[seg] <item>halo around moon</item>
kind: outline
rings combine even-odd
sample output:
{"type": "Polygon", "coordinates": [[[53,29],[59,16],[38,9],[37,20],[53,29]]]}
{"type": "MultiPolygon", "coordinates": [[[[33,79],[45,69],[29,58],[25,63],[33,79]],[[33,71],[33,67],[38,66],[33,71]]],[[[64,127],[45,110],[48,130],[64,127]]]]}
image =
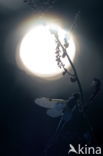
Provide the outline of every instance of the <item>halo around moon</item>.
{"type": "MultiPolygon", "coordinates": [[[[57,65],[55,53],[56,44],[54,36],[50,33],[50,29],[53,29],[57,31],[58,33],[59,38],[62,44],[64,43],[64,38],[67,37],[69,44],[67,51],[72,61],[74,60],[76,48],[75,49],[75,44],[73,38],[69,32],[67,32],[57,25],[53,24],[51,24],[45,25],[42,24],[34,26],[30,31],[27,32],[27,33],[23,38],[20,45],[19,52],[19,56],[21,61],[25,68],[25,70],[27,70],[33,74],[40,77],[47,78],[51,78],[55,77],[59,75],[64,71],[60,69],[59,68],[57,65]]],[[[65,65],[66,68],[69,68],[70,66],[69,62],[68,62],[67,58],[63,58],[62,60],[65,65]]]]}

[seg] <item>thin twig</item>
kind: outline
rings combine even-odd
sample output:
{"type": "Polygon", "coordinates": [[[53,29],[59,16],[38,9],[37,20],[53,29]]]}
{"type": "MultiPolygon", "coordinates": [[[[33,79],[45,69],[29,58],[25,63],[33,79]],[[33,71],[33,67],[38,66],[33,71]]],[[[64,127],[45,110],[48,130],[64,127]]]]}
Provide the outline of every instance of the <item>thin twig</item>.
{"type": "MultiPolygon", "coordinates": [[[[82,102],[81,108],[83,109],[84,103],[84,98],[82,86],[79,79],[77,72],[74,65],[71,60],[68,54],[67,53],[66,49],[64,47],[61,43],[59,39],[57,39],[59,38],[55,36],[61,47],[63,51],[67,57],[69,62],[71,66],[77,81],[78,87],[80,92],[81,98],[81,104],[82,102]]],[[[82,111],[83,111],[83,110],[82,110],[82,111]]]]}

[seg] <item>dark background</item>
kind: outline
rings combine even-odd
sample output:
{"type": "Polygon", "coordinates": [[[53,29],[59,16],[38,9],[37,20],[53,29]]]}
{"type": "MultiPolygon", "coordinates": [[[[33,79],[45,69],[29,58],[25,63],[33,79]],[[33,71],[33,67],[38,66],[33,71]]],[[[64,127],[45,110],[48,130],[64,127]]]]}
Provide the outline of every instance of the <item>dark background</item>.
{"type": "MultiPolygon", "coordinates": [[[[43,150],[47,143],[49,139],[54,133],[59,120],[57,119],[52,119],[47,116],[45,112],[45,109],[41,108],[34,104],[34,100],[35,98],[44,96],[54,98],[68,98],[72,93],[77,91],[76,85],[70,83],[67,76],[63,77],[58,80],[54,80],[50,81],[41,79],[35,76],[31,76],[24,71],[19,68],[17,64],[15,59],[16,51],[17,46],[23,36],[23,33],[20,33],[19,29],[22,21],[34,14],[34,16],[39,12],[32,9],[27,5],[23,3],[18,6],[8,2],[3,1],[5,5],[2,5],[2,0],[0,3],[0,68],[1,72],[0,77],[0,92],[1,100],[0,98],[1,132],[1,138],[0,140],[1,144],[0,148],[1,156],[22,156],[35,156],[33,155],[42,156],[43,154],[43,150]]],[[[90,85],[93,78],[96,77],[100,78],[102,83],[103,81],[103,16],[103,4],[102,0],[85,0],[87,1],[79,0],[57,0],[50,10],[45,13],[45,17],[49,14],[58,16],[59,20],[63,23],[65,28],[69,28],[70,24],[72,24],[76,13],[80,10],[80,15],[76,25],[72,32],[76,35],[77,52],[77,56],[75,60],[75,65],[81,80],[84,89],[85,97],[88,98],[90,91],[90,85]]],[[[88,116],[92,126],[94,130],[95,141],[95,145],[99,145],[102,146],[103,144],[102,135],[103,137],[103,117],[103,90],[101,87],[101,91],[93,104],[88,107],[88,116]]],[[[47,155],[67,155],[67,149],[71,140],[67,134],[66,139],[61,138],[51,154],[50,153],[47,155]],[[65,141],[66,143],[64,148],[65,141]]],[[[65,129],[66,133],[70,131],[75,133],[78,132],[85,127],[85,121],[81,121],[81,116],[77,113],[73,119],[70,123],[65,129]]],[[[77,143],[81,143],[80,142],[77,138],[77,143]]]]}

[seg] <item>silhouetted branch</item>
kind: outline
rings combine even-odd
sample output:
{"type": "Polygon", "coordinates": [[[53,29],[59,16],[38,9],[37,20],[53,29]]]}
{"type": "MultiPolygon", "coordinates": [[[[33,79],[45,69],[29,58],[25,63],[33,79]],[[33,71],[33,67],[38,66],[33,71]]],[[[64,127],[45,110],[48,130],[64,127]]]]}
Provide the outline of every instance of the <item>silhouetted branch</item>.
{"type": "Polygon", "coordinates": [[[79,77],[77,73],[76,69],[67,52],[67,47],[68,49],[69,44],[66,39],[64,39],[65,43],[64,42],[64,47],[63,45],[59,39],[58,33],[55,31],[51,31],[51,33],[55,36],[57,45],[56,50],[56,55],[57,53],[56,58],[57,63],[60,68],[62,67],[64,70],[63,74],[64,76],[67,72],[69,76],[71,76],[70,78],[71,82],[77,82],[79,90],[81,97],[81,105],[79,106],[79,110],[82,110],[83,111],[84,102],[84,98],[82,86],[80,82],[79,77]],[[68,57],[67,58],[70,64],[73,71],[73,74],[69,72],[68,71],[65,67],[65,66],[62,62],[60,53],[61,53],[60,47],[62,48],[63,56],[62,54],[63,59],[64,57],[68,57]]]}

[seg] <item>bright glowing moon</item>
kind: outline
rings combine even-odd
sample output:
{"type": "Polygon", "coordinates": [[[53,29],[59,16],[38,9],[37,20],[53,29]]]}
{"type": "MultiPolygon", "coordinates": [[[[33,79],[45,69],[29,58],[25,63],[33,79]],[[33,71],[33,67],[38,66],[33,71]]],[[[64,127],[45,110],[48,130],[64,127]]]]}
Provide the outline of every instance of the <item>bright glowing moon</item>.
{"type": "MultiPolygon", "coordinates": [[[[64,38],[66,37],[68,38],[69,46],[67,50],[70,57],[72,61],[73,61],[75,54],[75,45],[72,36],[70,36],[70,34],[59,27],[59,26],[49,24],[51,25],[40,25],[36,26],[29,31],[24,37],[21,43],[20,48],[20,53],[19,55],[22,62],[26,68],[27,69],[34,74],[40,77],[52,77],[60,74],[62,71],[57,65],[55,52],[56,44],[55,40],[54,35],[50,33],[50,29],[56,30],[58,33],[59,38],[62,44],[64,43],[64,38]]],[[[70,67],[69,66],[69,64],[67,58],[64,58],[62,59],[65,64],[66,68],[70,67]]]]}

